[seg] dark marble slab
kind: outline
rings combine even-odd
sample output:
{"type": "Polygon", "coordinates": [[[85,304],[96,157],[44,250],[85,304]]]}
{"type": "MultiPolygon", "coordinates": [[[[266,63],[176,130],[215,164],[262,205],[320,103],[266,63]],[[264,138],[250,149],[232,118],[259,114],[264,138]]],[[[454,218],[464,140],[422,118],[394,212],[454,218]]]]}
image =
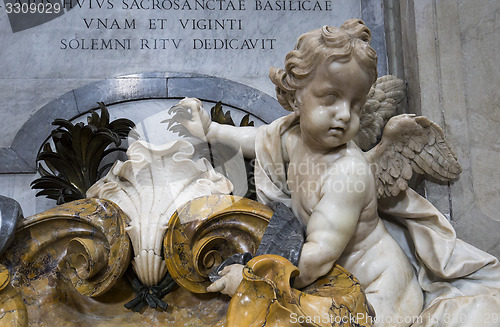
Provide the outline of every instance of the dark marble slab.
{"type": "Polygon", "coordinates": [[[22,210],[18,202],[13,199],[0,195],[0,256],[7,247],[8,247],[14,238],[14,234],[18,221],[23,218],[22,210]]]}
{"type": "Polygon", "coordinates": [[[77,107],[80,113],[84,113],[90,110],[99,108],[97,102],[103,102],[107,105],[115,103],[133,100],[148,99],[163,98],[167,98],[167,83],[165,78],[157,78],[151,77],[145,78],[139,74],[137,77],[125,77],[106,80],[90,84],[74,90],[77,107]]]}
{"type": "Polygon", "coordinates": [[[274,212],[274,213],[269,223],[255,255],[256,256],[267,254],[273,254],[281,256],[289,260],[294,265],[298,267],[298,263],[300,258],[302,248],[305,241],[306,233],[306,227],[299,218],[294,215],[290,208],[279,202],[272,202],[268,205],[274,212]]]}
{"type": "Polygon", "coordinates": [[[379,76],[388,75],[387,58],[386,35],[384,13],[384,1],[378,0],[361,0],[362,19],[371,31],[371,45],[376,51],[378,55],[377,69],[379,76]]]}
{"type": "MultiPolygon", "coordinates": [[[[16,135],[11,147],[25,162],[33,168],[31,172],[35,172],[35,166],[36,156],[40,147],[49,136],[54,127],[52,123],[54,119],[61,118],[70,119],[79,115],[77,108],[73,91],[71,91],[50,102],[32,115],[16,135]]],[[[14,164],[10,162],[2,165],[4,170],[7,164],[14,164]]]]}

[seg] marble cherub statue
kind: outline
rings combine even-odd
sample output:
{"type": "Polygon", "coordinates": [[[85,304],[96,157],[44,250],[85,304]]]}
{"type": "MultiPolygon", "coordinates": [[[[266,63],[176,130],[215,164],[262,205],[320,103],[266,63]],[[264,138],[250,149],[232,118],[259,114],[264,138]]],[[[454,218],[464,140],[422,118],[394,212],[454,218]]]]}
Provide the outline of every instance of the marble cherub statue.
{"type": "MultiPolygon", "coordinates": [[[[279,201],[287,205],[306,224],[306,238],[298,264],[300,274],[294,281],[294,287],[303,288],[329,272],[335,262],[343,266],[358,278],[380,322],[397,321],[402,317],[418,317],[424,308],[423,292],[409,258],[387,230],[378,214],[380,198],[397,196],[401,192],[406,194],[413,170],[430,175],[441,180],[450,180],[458,176],[461,170],[439,127],[424,117],[409,115],[396,116],[387,123],[380,143],[365,153],[375,142],[387,120],[393,115],[398,104],[404,96],[404,84],[390,75],[377,79],[377,54],[370,45],[370,31],[360,19],[347,20],[340,28],[324,27],[301,35],[294,50],[285,57],[285,70],[271,68],[270,77],[276,87],[278,100],[283,107],[294,112],[262,127],[236,127],[213,123],[198,99],[185,99],[173,108],[175,125],[174,130],[185,128],[194,136],[212,143],[220,142],[241,148],[244,156],[256,159],[255,176],[258,200],[264,203],[279,201]]],[[[241,280],[242,265],[231,265],[222,270],[222,277],[207,289],[233,295],[241,280]]],[[[403,322],[397,326],[411,325],[403,322]]]]}

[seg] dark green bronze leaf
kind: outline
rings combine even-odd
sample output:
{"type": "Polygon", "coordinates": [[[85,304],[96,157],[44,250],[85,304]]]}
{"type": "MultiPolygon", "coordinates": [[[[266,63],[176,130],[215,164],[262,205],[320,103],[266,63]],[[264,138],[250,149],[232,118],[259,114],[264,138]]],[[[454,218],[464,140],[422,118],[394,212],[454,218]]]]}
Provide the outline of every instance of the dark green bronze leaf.
{"type": "MultiPolygon", "coordinates": [[[[211,108],[210,112],[211,114],[211,120],[220,124],[224,124],[234,126],[236,126],[231,116],[231,114],[229,110],[228,109],[225,113],[222,108],[222,104],[219,100],[219,102],[217,102],[215,106],[211,108]]],[[[246,114],[242,119],[239,126],[254,126],[254,122],[250,120],[250,115],[246,114]]]]}
{"type": "Polygon", "coordinates": [[[240,126],[254,126],[254,122],[249,120],[250,116],[249,114],[246,114],[242,119],[240,123],[240,126]]]}
{"type": "Polygon", "coordinates": [[[111,153],[118,152],[125,152],[126,148],[119,148],[121,140],[133,133],[134,123],[127,119],[119,119],[109,122],[109,113],[104,103],[100,102],[101,116],[93,110],[87,118],[88,124],[80,123],[74,124],[67,120],[57,118],[53,123],[57,128],[51,132],[51,141],[54,146],[54,150],[49,142],[45,143],[37,156],[38,171],[41,177],[31,183],[31,188],[42,190],[35,195],[57,200],[57,205],[78,199],[84,198],[86,192],[105,172],[111,165],[103,163],[103,159],[111,153]]]}
{"type": "Polygon", "coordinates": [[[222,104],[219,100],[219,102],[217,102],[215,106],[211,108],[211,117],[212,121],[214,121],[220,124],[225,124],[235,126],[234,120],[233,122],[229,109],[225,114],[222,109],[222,104]]]}
{"type": "MultiPolygon", "coordinates": [[[[220,124],[225,124],[235,126],[235,124],[228,109],[225,113],[222,108],[222,104],[219,100],[215,106],[211,108],[211,120],[220,124]]],[[[255,188],[253,167],[254,167],[253,159],[249,159],[245,158],[245,164],[247,176],[248,184],[248,191],[244,197],[256,200],[256,192],[255,188]]],[[[242,119],[240,123],[240,127],[247,126],[254,126],[254,122],[250,120],[250,115],[246,114],[242,119]]],[[[211,159],[212,165],[217,165],[211,159]]],[[[216,149],[212,149],[212,151],[216,151],[216,149]]]]}

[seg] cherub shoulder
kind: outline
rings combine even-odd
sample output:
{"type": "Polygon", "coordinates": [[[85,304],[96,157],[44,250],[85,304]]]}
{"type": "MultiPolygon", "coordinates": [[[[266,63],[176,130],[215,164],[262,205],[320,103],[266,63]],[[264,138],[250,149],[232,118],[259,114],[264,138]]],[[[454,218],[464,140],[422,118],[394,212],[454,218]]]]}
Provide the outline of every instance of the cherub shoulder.
{"type": "Polygon", "coordinates": [[[343,151],[339,152],[338,156],[335,160],[331,160],[331,169],[341,169],[341,172],[346,173],[350,176],[371,176],[372,172],[370,168],[370,163],[367,159],[362,150],[353,142],[349,142],[343,151]]]}
{"type": "Polygon", "coordinates": [[[363,155],[363,154],[357,147],[354,149],[347,149],[344,155],[333,163],[330,167],[324,181],[322,194],[351,193],[357,197],[364,198],[368,195],[367,192],[374,189],[374,176],[370,164],[363,155]]]}

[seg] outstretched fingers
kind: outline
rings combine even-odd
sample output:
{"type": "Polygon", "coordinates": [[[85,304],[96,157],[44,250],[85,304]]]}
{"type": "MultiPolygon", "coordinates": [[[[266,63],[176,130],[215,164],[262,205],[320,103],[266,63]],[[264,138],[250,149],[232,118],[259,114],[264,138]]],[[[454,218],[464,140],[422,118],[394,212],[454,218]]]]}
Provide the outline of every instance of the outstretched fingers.
{"type": "Polygon", "coordinates": [[[176,105],[169,109],[168,113],[173,116],[170,118],[162,121],[162,123],[168,123],[167,128],[170,128],[171,125],[175,123],[180,123],[188,121],[190,121],[193,119],[193,115],[191,109],[188,107],[176,105]]]}
{"type": "Polygon", "coordinates": [[[177,105],[170,108],[168,112],[170,114],[174,114],[171,118],[161,121],[161,123],[167,123],[167,130],[168,130],[181,136],[189,137],[193,136],[189,131],[188,125],[190,124],[193,118],[192,111],[188,106],[177,105]]]}
{"type": "Polygon", "coordinates": [[[190,107],[182,105],[175,105],[170,108],[168,112],[170,114],[181,115],[185,118],[189,120],[192,116],[192,110],[190,107]]]}
{"type": "Polygon", "coordinates": [[[179,136],[190,137],[194,136],[190,133],[189,129],[185,126],[179,123],[175,123],[171,128],[167,129],[172,132],[177,134],[179,136]]]}
{"type": "Polygon", "coordinates": [[[206,141],[206,137],[211,123],[211,119],[208,113],[203,108],[200,100],[191,98],[185,98],[176,105],[170,108],[168,112],[171,116],[171,118],[162,121],[162,123],[167,123],[167,130],[176,133],[180,136],[190,137],[194,137],[204,141],[206,141]]]}

